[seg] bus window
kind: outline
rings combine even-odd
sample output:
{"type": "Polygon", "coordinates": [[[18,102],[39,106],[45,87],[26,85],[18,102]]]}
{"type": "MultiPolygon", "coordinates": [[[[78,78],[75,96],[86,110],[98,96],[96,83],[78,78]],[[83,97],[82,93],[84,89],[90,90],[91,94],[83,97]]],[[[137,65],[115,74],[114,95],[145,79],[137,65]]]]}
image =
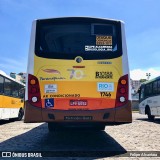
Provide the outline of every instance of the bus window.
{"type": "Polygon", "coordinates": [[[152,93],[153,88],[152,87],[152,83],[150,83],[149,86],[149,95],[153,94],[152,93]]]}
{"type": "Polygon", "coordinates": [[[158,82],[156,80],[153,84],[153,94],[157,94],[158,89],[157,86],[158,82]]]}
{"type": "Polygon", "coordinates": [[[4,79],[1,75],[0,77],[0,94],[3,94],[3,91],[4,79]]]}
{"type": "Polygon", "coordinates": [[[149,87],[148,83],[145,87],[145,95],[148,96],[149,94],[149,87]]]}
{"type": "Polygon", "coordinates": [[[159,95],[160,93],[160,79],[157,83],[157,91],[159,95]]]}
{"type": "Polygon", "coordinates": [[[86,23],[82,22],[76,23],[72,22],[66,24],[66,21],[63,25],[61,21],[61,23],[53,24],[45,22],[38,21],[37,24],[36,40],[35,47],[35,52],[37,56],[45,58],[64,59],[74,59],[77,55],[82,56],[83,56],[83,59],[90,59],[88,60],[95,59],[109,59],[116,58],[122,55],[121,52],[121,40],[119,35],[118,24],[93,23],[86,23]],[[103,47],[98,50],[97,50],[96,46],[101,47],[103,47]],[[99,44],[102,42],[106,44],[99,44]],[[103,51],[101,50],[104,49],[103,51]]]}
{"type": "Polygon", "coordinates": [[[150,83],[146,85],[146,96],[148,96],[152,94],[152,83],[150,83]]]}
{"type": "Polygon", "coordinates": [[[11,80],[5,78],[4,89],[4,94],[10,96],[11,96],[11,91],[12,89],[11,84],[11,80]]]}
{"type": "Polygon", "coordinates": [[[143,99],[144,99],[144,88],[142,88],[140,94],[140,100],[143,99]]]}
{"type": "Polygon", "coordinates": [[[18,97],[18,90],[19,84],[14,82],[12,82],[12,96],[14,97],[18,97]]]}
{"type": "Polygon", "coordinates": [[[25,90],[23,86],[20,85],[19,88],[19,97],[23,99],[24,99],[24,94],[25,90]]]}

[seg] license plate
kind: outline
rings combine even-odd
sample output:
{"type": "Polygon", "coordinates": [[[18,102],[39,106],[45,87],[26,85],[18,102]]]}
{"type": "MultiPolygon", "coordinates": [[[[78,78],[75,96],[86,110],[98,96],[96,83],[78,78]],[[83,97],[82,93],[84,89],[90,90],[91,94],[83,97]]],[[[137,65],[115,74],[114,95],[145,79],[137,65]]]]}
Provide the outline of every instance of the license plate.
{"type": "Polygon", "coordinates": [[[64,120],[92,120],[92,116],[64,116],[64,120]]]}
{"type": "Polygon", "coordinates": [[[87,100],[70,100],[70,106],[87,106],[88,104],[87,100]]]}

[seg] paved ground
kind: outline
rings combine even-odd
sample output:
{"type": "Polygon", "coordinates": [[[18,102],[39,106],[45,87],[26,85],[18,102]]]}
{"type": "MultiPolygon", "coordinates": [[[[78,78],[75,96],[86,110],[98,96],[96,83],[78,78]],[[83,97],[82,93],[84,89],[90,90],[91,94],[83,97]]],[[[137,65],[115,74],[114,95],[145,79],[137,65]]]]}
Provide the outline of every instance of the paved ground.
{"type": "MultiPolygon", "coordinates": [[[[26,124],[21,121],[14,121],[10,122],[6,121],[2,121],[0,124],[0,151],[52,151],[56,154],[69,157],[67,159],[94,159],[88,157],[92,154],[94,157],[96,153],[98,157],[103,159],[106,157],[103,153],[109,153],[112,155],[122,155],[122,153],[126,153],[128,151],[160,151],[160,118],[156,118],[155,122],[151,122],[147,120],[146,116],[137,113],[133,113],[133,124],[126,124],[115,126],[107,126],[104,131],[97,132],[81,131],[70,131],[56,132],[52,134],[48,133],[47,125],[44,123],[26,124]],[[86,150],[85,154],[86,158],[75,158],[74,155],[82,157],[84,153],[86,150]],[[113,151],[120,151],[118,152],[111,152],[113,151]]],[[[127,157],[123,159],[129,159],[127,157]]],[[[65,159],[67,158],[59,158],[61,159],[65,159]]],[[[122,159],[121,157],[117,159],[122,159]]],[[[146,159],[145,157],[141,159],[146,159]]]]}

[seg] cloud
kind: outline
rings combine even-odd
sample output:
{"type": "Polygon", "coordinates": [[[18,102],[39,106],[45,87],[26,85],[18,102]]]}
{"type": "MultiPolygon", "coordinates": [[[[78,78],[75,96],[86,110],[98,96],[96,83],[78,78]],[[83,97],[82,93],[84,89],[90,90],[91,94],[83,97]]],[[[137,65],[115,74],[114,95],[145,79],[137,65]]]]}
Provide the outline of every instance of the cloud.
{"type": "Polygon", "coordinates": [[[5,75],[7,74],[3,71],[1,70],[0,70],[0,74],[5,75]]]}
{"type": "Polygon", "coordinates": [[[9,58],[7,58],[3,57],[2,59],[1,57],[0,69],[7,73],[8,74],[10,74],[10,72],[14,72],[18,73],[21,72],[25,72],[26,70],[27,62],[25,58],[24,57],[18,58],[17,56],[17,59],[9,58]]]}
{"type": "Polygon", "coordinates": [[[160,69],[156,68],[150,68],[145,70],[141,69],[135,69],[130,71],[130,75],[131,79],[135,80],[146,79],[147,79],[146,73],[150,73],[151,75],[149,79],[152,79],[156,77],[160,76],[160,69]]]}

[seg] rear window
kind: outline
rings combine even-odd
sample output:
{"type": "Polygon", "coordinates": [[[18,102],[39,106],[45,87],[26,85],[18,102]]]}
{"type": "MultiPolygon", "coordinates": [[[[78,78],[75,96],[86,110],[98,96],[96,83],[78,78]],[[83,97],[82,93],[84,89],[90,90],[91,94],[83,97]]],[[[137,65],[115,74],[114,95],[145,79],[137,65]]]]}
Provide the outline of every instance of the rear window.
{"type": "Polygon", "coordinates": [[[35,50],[35,54],[40,57],[58,59],[75,59],[75,57],[80,56],[84,59],[108,59],[115,58],[121,56],[122,51],[121,50],[121,45],[120,26],[120,22],[113,23],[104,20],[102,21],[93,19],[94,21],[87,22],[86,19],[81,19],[77,21],[74,19],[70,20],[70,19],[55,19],[50,20],[37,20],[36,37],[35,50]]]}

